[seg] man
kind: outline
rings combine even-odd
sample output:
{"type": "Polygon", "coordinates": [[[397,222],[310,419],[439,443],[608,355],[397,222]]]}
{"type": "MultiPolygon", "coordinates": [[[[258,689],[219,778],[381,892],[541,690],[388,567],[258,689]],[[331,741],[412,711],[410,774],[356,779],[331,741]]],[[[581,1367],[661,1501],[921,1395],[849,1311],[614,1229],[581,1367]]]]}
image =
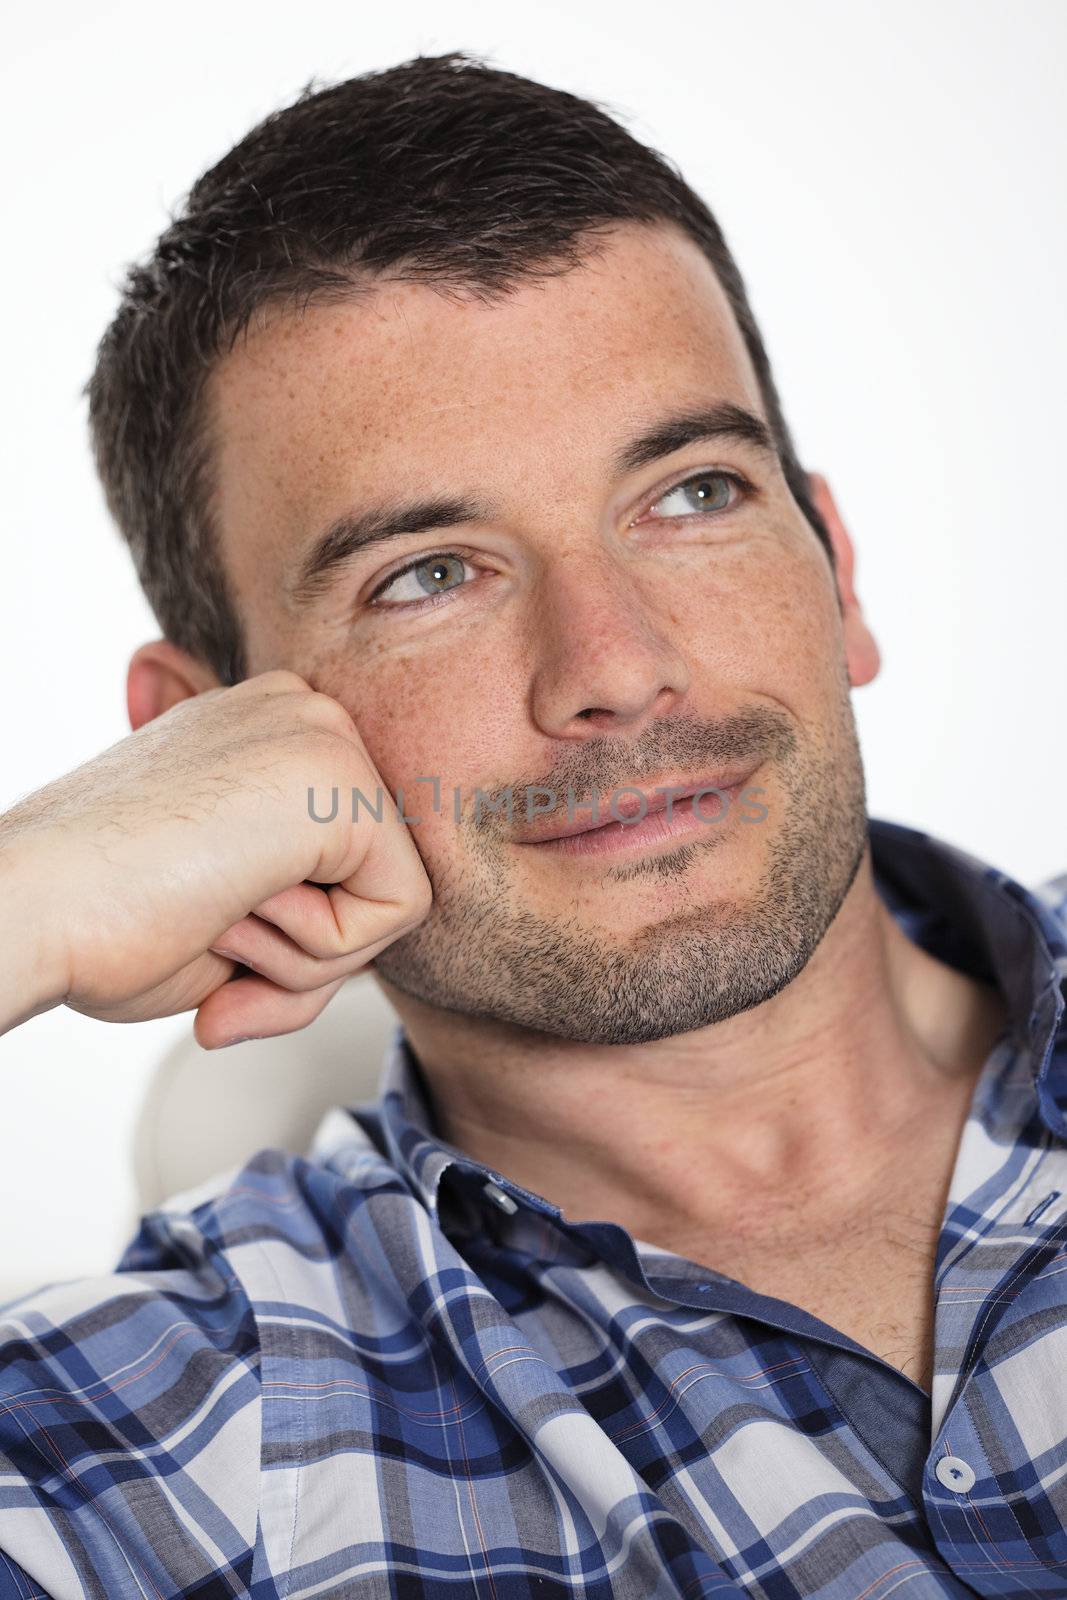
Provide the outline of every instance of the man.
{"type": "Polygon", "coordinates": [[[132,658],[129,738],[13,809],[0,828],[10,950],[1,983],[7,1026],[58,1002],[116,1021],[193,1009],[206,1047],[303,1028],[353,972],[372,966],[401,1020],[375,1105],[331,1112],[306,1159],[274,1150],[148,1216],[111,1276],[45,1288],[0,1310],[0,1595],[224,1596],[931,1596],[1067,1594],[1067,1167],[1064,878],[1038,893],[914,830],[869,820],[850,696],[880,664],[853,588],[853,552],[826,480],[798,464],[743,285],[712,216],[670,167],[594,106],[455,53],[308,93],[260,125],[199,182],[148,263],[132,270],[88,389],[103,486],[165,633],[132,658]]]}

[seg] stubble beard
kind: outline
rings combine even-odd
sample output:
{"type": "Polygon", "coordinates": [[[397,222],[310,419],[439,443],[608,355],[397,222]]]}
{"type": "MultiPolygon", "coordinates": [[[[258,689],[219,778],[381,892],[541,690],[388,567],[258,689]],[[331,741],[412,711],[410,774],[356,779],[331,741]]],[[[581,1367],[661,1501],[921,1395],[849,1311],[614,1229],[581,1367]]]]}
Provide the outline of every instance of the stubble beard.
{"type": "Polygon", "coordinates": [[[677,882],[679,909],[621,941],[617,934],[567,915],[545,915],[520,902],[506,851],[480,842],[434,875],[434,906],[423,924],[379,954],[374,967],[389,984],[429,1005],[583,1043],[636,1045],[690,1032],[746,1011],[777,994],[804,968],[826,933],[858,872],[867,844],[866,797],[862,762],[847,682],[843,680],[839,716],[819,746],[799,743],[788,724],[781,725],[773,766],[776,802],[763,822],[732,821],[737,830],[768,830],[763,870],[745,899],[716,899],[701,871],[708,866],[713,883],[715,852],[730,846],[730,835],[709,824],[707,837],[609,869],[612,877],[677,882]]]}

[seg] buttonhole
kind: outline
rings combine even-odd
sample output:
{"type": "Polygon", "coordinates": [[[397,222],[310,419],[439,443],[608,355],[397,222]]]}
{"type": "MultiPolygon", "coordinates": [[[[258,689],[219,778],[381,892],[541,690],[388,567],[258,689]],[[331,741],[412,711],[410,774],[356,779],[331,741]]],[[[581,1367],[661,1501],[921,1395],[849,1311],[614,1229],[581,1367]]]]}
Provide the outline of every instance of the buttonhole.
{"type": "Polygon", "coordinates": [[[1061,1191],[1053,1190],[1032,1210],[1025,1220],[1024,1225],[1029,1226],[1036,1222],[1055,1200],[1060,1198],[1061,1191]]]}

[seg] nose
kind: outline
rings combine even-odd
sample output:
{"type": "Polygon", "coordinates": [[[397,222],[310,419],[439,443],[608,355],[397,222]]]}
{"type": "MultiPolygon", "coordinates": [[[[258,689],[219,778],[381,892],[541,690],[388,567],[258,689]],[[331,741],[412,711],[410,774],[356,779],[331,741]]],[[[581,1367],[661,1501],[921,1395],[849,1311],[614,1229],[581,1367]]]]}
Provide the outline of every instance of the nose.
{"type": "Polygon", "coordinates": [[[648,584],[605,553],[598,558],[559,562],[541,577],[534,637],[536,665],[531,684],[531,714],[536,725],[551,738],[574,738],[637,733],[654,717],[668,714],[689,691],[690,674],[667,606],[649,593],[648,584]]]}

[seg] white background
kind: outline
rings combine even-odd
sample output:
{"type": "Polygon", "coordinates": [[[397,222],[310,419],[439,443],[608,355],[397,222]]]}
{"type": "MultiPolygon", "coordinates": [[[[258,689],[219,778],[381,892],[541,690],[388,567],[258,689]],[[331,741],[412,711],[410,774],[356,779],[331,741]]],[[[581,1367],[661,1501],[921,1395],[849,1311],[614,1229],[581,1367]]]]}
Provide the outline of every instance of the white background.
{"type": "MultiPolygon", "coordinates": [[[[6,378],[2,390],[3,623],[0,650],[5,693],[0,808],[125,735],[124,672],[131,649],[157,632],[93,477],[81,394],[126,261],[145,252],[192,181],[262,116],[293,99],[311,76],[322,84],[428,53],[468,48],[494,64],[605,102],[637,136],[668,154],[718,215],[749,287],[803,461],[828,475],[858,548],[857,586],[885,657],[881,679],[855,695],[873,814],[925,827],[1031,883],[1067,868],[1063,799],[1065,553],[1063,491],[1067,349],[1063,94],[1067,17],[1064,0],[759,0],[643,5],[409,0],[403,7],[261,0],[162,9],[99,3],[16,9],[0,66],[5,244],[0,260],[6,378]]],[[[0,1039],[0,1299],[47,1281],[108,1269],[133,1226],[130,1132],[155,1062],[192,1019],[116,1028],[57,1010],[0,1039]]]]}

